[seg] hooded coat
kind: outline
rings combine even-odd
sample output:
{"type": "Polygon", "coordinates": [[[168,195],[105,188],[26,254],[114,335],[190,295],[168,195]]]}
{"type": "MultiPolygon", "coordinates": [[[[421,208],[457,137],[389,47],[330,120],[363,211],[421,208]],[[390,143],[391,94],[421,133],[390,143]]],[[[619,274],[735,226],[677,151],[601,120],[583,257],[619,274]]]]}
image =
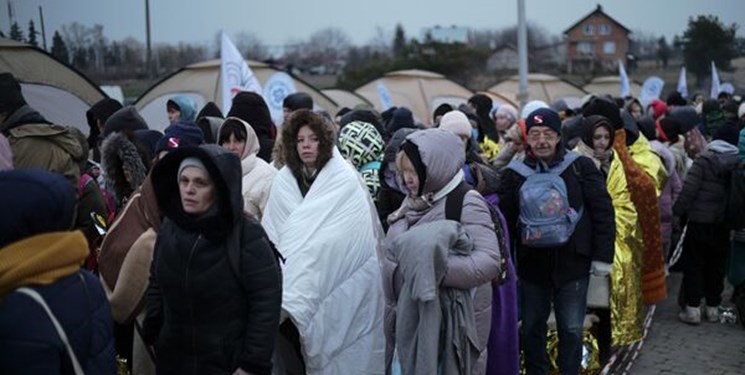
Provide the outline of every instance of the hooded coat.
{"type": "Polygon", "coordinates": [[[186,96],[182,95],[177,95],[168,100],[174,103],[179,108],[180,116],[180,122],[190,123],[194,123],[196,119],[197,112],[195,103],[192,99],[186,96]]]}
{"type": "MultiPolygon", "coordinates": [[[[476,288],[473,297],[473,313],[478,334],[477,346],[480,354],[474,369],[474,373],[483,374],[486,367],[486,346],[490,330],[491,318],[492,287],[490,281],[496,278],[499,272],[500,256],[497,240],[487,203],[481,195],[475,191],[470,191],[464,196],[461,222],[465,231],[473,241],[473,251],[467,256],[449,255],[446,260],[444,275],[439,287],[462,289],[476,288]]],[[[404,232],[423,224],[445,219],[445,195],[431,203],[427,209],[415,210],[412,196],[407,196],[400,209],[389,217],[390,225],[386,238],[386,255],[383,261],[383,278],[386,295],[386,320],[387,353],[386,363],[390,365],[393,353],[396,316],[396,303],[401,287],[401,281],[396,258],[389,250],[393,241],[404,232]]],[[[426,178],[422,182],[422,197],[439,192],[460,176],[462,181],[461,169],[466,161],[462,143],[458,137],[447,131],[439,129],[431,129],[413,133],[406,137],[406,142],[410,142],[416,146],[426,171],[426,178]]]]}
{"type": "Polygon", "coordinates": [[[376,205],[379,217],[382,223],[384,230],[388,229],[387,217],[400,207],[405,197],[402,186],[398,186],[400,181],[396,179],[396,173],[395,160],[401,144],[408,135],[416,131],[416,129],[405,128],[396,131],[386,145],[384,151],[381,167],[378,171],[380,186],[377,194],[376,205]]]}
{"type": "Polygon", "coordinates": [[[259,140],[253,128],[246,122],[236,117],[227,117],[216,133],[220,134],[222,127],[231,122],[236,121],[240,123],[245,129],[246,133],[246,143],[241,157],[242,183],[242,192],[244,204],[244,209],[258,220],[262,218],[268,199],[273,180],[277,173],[277,170],[262,159],[258,158],[258,154],[260,150],[259,140]]]}
{"type": "Polygon", "coordinates": [[[227,117],[237,117],[247,122],[254,130],[259,139],[260,149],[257,156],[267,162],[271,162],[271,155],[274,145],[274,141],[276,134],[276,129],[274,124],[268,107],[261,95],[251,92],[240,92],[233,99],[232,105],[227,117]]]}
{"type": "Polygon", "coordinates": [[[147,312],[143,328],[143,337],[146,342],[155,343],[157,373],[207,374],[212,373],[232,373],[238,368],[257,374],[271,374],[275,334],[278,326],[281,296],[281,276],[275,256],[261,226],[254,220],[244,216],[241,189],[240,162],[235,155],[215,145],[207,145],[197,148],[180,148],[167,155],[156,165],[153,175],[153,184],[159,206],[166,216],[157,240],[146,299],[147,312]],[[204,164],[215,186],[215,203],[208,212],[196,217],[185,214],[181,204],[177,176],[180,163],[187,157],[196,157],[204,164]]]}
{"type": "Polygon", "coordinates": [[[727,191],[729,186],[730,173],[739,166],[738,153],[737,147],[721,140],[715,140],[708,144],[701,155],[694,161],[688,172],[681,192],[673,207],[673,211],[677,216],[686,215],[690,221],[698,223],[713,223],[722,222],[724,218],[727,191]]]}
{"type": "Polygon", "coordinates": [[[13,165],[17,168],[35,168],[58,173],[66,177],[73,186],[77,186],[80,174],[78,163],[87,158],[80,143],[75,135],[68,127],[50,124],[39,112],[27,105],[23,105],[7,117],[4,123],[0,124],[0,132],[7,137],[13,156],[13,165]]]}
{"type": "Polygon", "coordinates": [[[80,231],[69,231],[74,220],[76,197],[73,187],[57,174],[30,170],[14,170],[0,173],[0,189],[5,193],[0,200],[3,210],[0,214],[0,373],[7,374],[29,373],[48,374],[73,374],[71,360],[50,318],[41,306],[28,296],[15,290],[20,287],[28,287],[41,295],[67,335],[73,351],[84,372],[90,374],[114,374],[116,366],[112,329],[111,313],[102,288],[95,276],[79,267],[88,254],[88,244],[80,231]]]}

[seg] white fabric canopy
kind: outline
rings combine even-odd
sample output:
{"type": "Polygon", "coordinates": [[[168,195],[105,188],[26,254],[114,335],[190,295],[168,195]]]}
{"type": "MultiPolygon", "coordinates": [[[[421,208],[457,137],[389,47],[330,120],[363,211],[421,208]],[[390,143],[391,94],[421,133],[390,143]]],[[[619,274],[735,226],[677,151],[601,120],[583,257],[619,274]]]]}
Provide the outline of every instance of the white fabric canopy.
{"type": "Polygon", "coordinates": [[[359,176],[334,147],[333,156],[321,170],[304,198],[301,194],[297,182],[288,167],[282,168],[275,178],[262,222],[266,231],[286,260],[283,266],[283,288],[282,309],[294,322],[300,334],[307,374],[383,374],[385,345],[383,326],[384,303],[378,254],[382,232],[367,190],[361,183],[359,176]]]}

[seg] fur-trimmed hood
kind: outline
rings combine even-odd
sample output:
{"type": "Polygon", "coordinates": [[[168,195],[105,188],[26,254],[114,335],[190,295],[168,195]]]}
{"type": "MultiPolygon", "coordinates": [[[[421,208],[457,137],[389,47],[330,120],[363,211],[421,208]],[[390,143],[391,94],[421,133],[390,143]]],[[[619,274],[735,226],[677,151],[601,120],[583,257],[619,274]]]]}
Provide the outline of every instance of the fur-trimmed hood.
{"type": "Polygon", "coordinates": [[[334,145],[334,132],[331,125],[326,123],[322,117],[309,110],[302,109],[294,112],[290,120],[282,128],[281,140],[284,153],[284,158],[285,164],[292,172],[296,178],[300,178],[302,169],[302,162],[297,151],[297,135],[301,127],[308,125],[319,139],[317,166],[319,172],[332,157],[334,145]]]}
{"type": "Polygon", "coordinates": [[[138,143],[132,133],[126,132],[118,132],[106,137],[101,147],[102,157],[102,164],[105,176],[106,183],[113,193],[118,204],[122,204],[144,181],[147,174],[149,162],[146,158],[147,153],[138,143]],[[129,180],[125,176],[125,170],[129,171],[129,180]]]}

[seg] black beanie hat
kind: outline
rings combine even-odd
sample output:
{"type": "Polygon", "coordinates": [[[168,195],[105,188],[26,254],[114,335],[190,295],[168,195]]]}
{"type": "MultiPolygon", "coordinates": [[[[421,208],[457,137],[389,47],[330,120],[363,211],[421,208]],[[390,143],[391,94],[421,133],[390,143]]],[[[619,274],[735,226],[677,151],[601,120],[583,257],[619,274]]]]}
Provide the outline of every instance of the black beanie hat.
{"type": "Polygon", "coordinates": [[[223,113],[215,103],[210,101],[200,110],[195,119],[199,119],[203,117],[209,117],[224,118],[223,113]]]}
{"type": "Polygon", "coordinates": [[[313,101],[312,97],[308,94],[304,92],[298,92],[287,95],[284,99],[283,102],[283,108],[287,108],[288,110],[293,111],[300,109],[306,109],[313,110],[313,101]]]}
{"type": "Polygon", "coordinates": [[[718,128],[714,134],[711,140],[721,140],[726,142],[734,146],[737,146],[739,138],[739,132],[737,126],[731,123],[727,123],[718,128]]]}
{"type": "Polygon", "coordinates": [[[483,94],[477,94],[469,98],[468,102],[472,104],[475,107],[477,114],[481,115],[484,114],[488,114],[491,110],[493,103],[492,99],[487,96],[483,94]]]}
{"type": "Polygon", "coordinates": [[[671,105],[676,106],[683,106],[687,105],[687,104],[686,100],[682,97],[681,93],[677,91],[672,91],[668,96],[666,100],[666,104],[669,106],[671,105]]]}
{"type": "Polygon", "coordinates": [[[618,106],[614,102],[598,97],[590,101],[583,110],[583,115],[586,116],[599,115],[608,119],[615,130],[618,130],[624,128],[624,123],[621,117],[620,110],[618,106]]]}
{"type": "Polygon", "coordinates": [[[674,143],[678,142],[680,135],[684,133],[682,126],[680,121],[674,117],[670,116],[666,116],[658,120],[660,128],[665,137],[669,142],[674,143]]]}
{"type": "Polygon", "coordinates": [[[147,123],[145,121],[140,115],[134,106],[126,106],[117,111],[109,117],[105,124],[102,136],[105,138],[112,133],[129,130],[129,131],[144,130],[148,129],[147,123]]]}
{"type": "Polygon", "coordinates": [[[87,122],[92,131],[98,131],[97,127],[96,120],[101,120],[105,124],[106,122],[112,115],[123,107],[119,101],[111,98],[105,98],[94,104],[86,113],[87,122]]]}
{"type": "Polygon", "coordinates": [[[11,114],[21,107],[26,104],[26,102],[22,94],[21,87],[19,83],[11,73],[0,73],[0,113],[6,113],[11,114]]]}
{"type": "Polygon", "coordinates": [[[242,120],[247,122],[254,130],[259,137],[264,138],[273,138],[274,134],[274,126],[268,106],[262,96],[254,92],[240,92],[233,98],[232,105],[227,117],[237,117],[242,120]]]}
{"type": "MultiPolygon", "coordinates": [[[[691,130],[697,126],[702,122],[702,119],[693,107],[689,106],[674,108],[669,115],[665,118],[670,118],[676,120],[679,126],[679,134],[684,134],[691,130]]],[[[667,134],[667,130],[665,130],[666,134],[670,137],[670,134],[667,134]]]]}

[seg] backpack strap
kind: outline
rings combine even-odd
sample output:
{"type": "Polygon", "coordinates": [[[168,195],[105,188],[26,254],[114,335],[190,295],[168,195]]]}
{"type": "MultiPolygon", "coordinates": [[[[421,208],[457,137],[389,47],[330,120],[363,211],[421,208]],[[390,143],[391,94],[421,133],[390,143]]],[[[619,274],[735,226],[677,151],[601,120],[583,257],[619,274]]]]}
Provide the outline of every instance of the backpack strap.
{"type": "Polygon", "coordinates": [[[536,170],[526,165],[523,160],[513,160],[508,164],[507,168],[511,169],[522,176],[526,178],[536,173],[536,170]]]}
{"type": "Polygon", "coordinates": [[[560,163],[549,170],[549,172],[554,173],[558,175],[562,174],[566,169],[574,163],[580,156],[579,154],[573,151],[567,151],[563,159],[560,163]]]}
{"type": "Polygon", "coordinates": [[[447,195],[445,205],[445,217],[447,220],[451,220],[460,222],[462,211],[464,198],[467,192],[472,189],[465,181],[461,181],[461,183],[452,191],[447,195]]]}
{"type": "Polygon", "coordinates": [[[44,299],[36,290],[26,287],[22,287],[15,290],[18,292],[27,295],[40,305],[47,315],[52,323],[66,349],[72,363],[73,368],[75,375],[83,375],[84,373],[82,368],[76,356],[68,338],[62,326],[44,299]]]}

